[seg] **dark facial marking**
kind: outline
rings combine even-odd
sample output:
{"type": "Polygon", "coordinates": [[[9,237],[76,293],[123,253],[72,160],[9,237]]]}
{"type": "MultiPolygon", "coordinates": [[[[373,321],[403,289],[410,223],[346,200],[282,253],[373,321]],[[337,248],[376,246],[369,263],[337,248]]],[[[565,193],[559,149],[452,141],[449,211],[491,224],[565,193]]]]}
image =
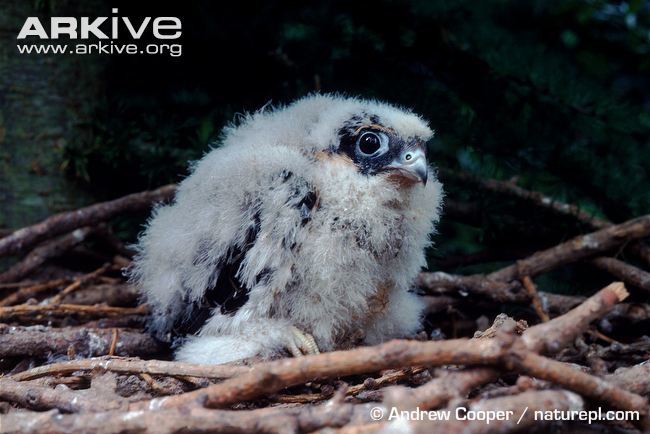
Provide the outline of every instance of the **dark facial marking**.
{"type": "Polygon", "coordinates": [[[407,149],[422,146],[421,142],[416,139],[405,140],[390,129],[382,126],[379,118],[375,115],[353,116],[339,132],[339,147],[336,152],[348,156],[364,175],[374,175],[390,164],[407,149]],[[388,150],[377,145],[377,140],[388,139],[388,150]],[[371,151],[377,150],[376,155],[371,151]]]}

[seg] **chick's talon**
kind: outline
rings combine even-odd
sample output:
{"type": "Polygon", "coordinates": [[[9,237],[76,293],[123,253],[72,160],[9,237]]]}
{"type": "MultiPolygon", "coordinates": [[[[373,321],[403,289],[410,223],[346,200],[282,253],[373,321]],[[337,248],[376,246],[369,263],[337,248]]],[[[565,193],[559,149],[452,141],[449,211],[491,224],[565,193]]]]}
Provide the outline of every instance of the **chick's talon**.
{"type": "Polygon", "coordinates": [[[288,344],[288,348],[287,348],[293,357],[299,357],[305,355],[319,354],[320,352],[314,338],[309,334],[303,332],[294,326],[290,326],[291,338],[288,344]]]}

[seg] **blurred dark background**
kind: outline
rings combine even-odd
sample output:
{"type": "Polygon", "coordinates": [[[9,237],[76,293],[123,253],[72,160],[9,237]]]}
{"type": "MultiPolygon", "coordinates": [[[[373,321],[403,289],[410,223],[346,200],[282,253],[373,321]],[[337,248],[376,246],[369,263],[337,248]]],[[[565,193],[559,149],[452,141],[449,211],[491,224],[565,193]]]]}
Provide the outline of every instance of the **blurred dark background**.
{"type": "MultiPolygon", "coordinates": [[[[220,129],[238,113],[257,109],[268,102],[284,104],[313,91],[336,92],[377,98],[410,107],[425,116],[438,134],[430,144],[431,161],[437,166],[503,180],[515,179],[519,185],[580,206],[595,216],[618,222],[650,212],[650,2],[585,0],[553,1],[446,1],[424,0],[322,1],[312,4],[300,1],[220,2],[112,2],[92,0],[81,5],[71,1],[45,0],[21,2],[1,0],[0,32],[3,48],[0,59],[0,202],[4,209],[0,229],[28,225],[54,212],[181,180],[187,173],[188,161],[197,159],[218,141],[220,129]],[[178,16],[183,23],[182,55],[121,55],[53,57],[15,54],[15,36],[27,15],[107,16],[111,7],[119,7],[119,15],[137,19],[146,16],[178,16]]],[[[451,180],[445,186],[451,201],[472,205],[468,218],[443,218],[429,265],[460,273],[484,270],[588,230],[575,222],[451,180]],[[483,251],[487,260],[475,265],[449,259],[483,251]]],[[[612,278],[580,265],[539,278],[543,289],[577,291],[612,278]]],[[[114,228],[123,239],[132,240],[146,216],[137,216],[117,222],[114,228]]]]}

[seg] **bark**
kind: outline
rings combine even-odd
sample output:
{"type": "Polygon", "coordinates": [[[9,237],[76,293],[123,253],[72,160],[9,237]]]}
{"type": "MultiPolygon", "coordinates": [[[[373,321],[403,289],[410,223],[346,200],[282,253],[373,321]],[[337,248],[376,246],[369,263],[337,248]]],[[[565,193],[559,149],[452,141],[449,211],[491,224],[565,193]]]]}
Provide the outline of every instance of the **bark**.
{"type": "MultiPolygon", "coordinates": [[[[54,328],[39,326],[23,327],[0,324],[0,358],[7,357],[42,357],[51,354],[66,355],[71,350],[76,354],[88,357],[108,354],[113,340],[113,329],[94,329],[79,327],[54,328]]],[[[147,334],[129,330],[119,330],[117,335],[116,354],[134,356],[139,355],[143,356],[157,354],[163,350],[164,346],[147,334]]]]}

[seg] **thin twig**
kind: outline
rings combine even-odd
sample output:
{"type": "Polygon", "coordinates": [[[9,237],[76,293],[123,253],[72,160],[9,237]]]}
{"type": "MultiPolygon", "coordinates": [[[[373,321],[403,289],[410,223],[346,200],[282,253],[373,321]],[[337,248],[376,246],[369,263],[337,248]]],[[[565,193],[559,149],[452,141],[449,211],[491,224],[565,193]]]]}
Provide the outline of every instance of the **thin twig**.
{"type": "Polygon", "coordinates": [[[548,313],[544,310],[543,305],[537,290],[537,287],[529,276],[524,276],[522,279],[522,283],[532,301],[533,308],[539,317],[544,323],[550,320],[548,313]]]}
{"type": "Polygon", "coordinates": [[[20,250],[29,248],[46,239],[89,225],[96,225],[123,213],[137,211],[149,208],[152,203],[167,200],[173,196],[176,189],[175,185],[166,185],[155,190],[131,194],[111,201],[99,203],[72,211],[56,214],[37,224],[20,229],[5,237],[0,240],[0,257],[14,253],[20,250]]]}
{"type": "Polygon", "coordinates": [[[642,238],[650,235],[650,214],[618,225],[613,225],[589,234],[579,236],[548,249],[540,251],[525,259],[519,261],[515,264],[501,269],[487,275],[488,279],[505,282],[521,278],[521,270],[525,270],[526,275],[533,276],[550,270],[558,266],[578,261],[587,257],[604,252],[622,244],[627,241],[642,238]]]}
{"type": "MultiPolygon", "coordinates": [[[[594,230],[606,228],[614,225],[611,221],[601,218],[596,217],[576,205],[565,203],[536,191],[527,190],[519,186],[512,182],[486,178],[477,177],[465,172],[453,171],[442,168],[439,168],[439,172],[445,177],[473,185],[492,192],[509,196],[529,203],[540,208],[547,209],[552,211],[559,215],[570,217],[594,230]]],[[[625,247],[650,266],[650,246],[640,241],[636,241],[625,247]]]]}
{"type": "Polygon", "coordinates": [[[606,271],[617,278],[622,280],[630,285],[650,293],[650,273],[633,266],[615,258],[607,257],[599,257],[592,260],[591,262],[599,268],[606,271]]]}
{"type": "Polygon", "coordinates": [[[0,307],[0,319],[7,319],[18,316],[33,314],[45,314],[53,316],[64,316],[74,314],[89,316],[111,316],[134,315],[144,315],[148,313],[148,307],[144,304],[134,308],[128,307],[117,307],[101,305],[77,305],[73,304],[45,305],[29,305],[23,304],[23,305],[0,307]]]}
{"type": "Polygon", "coordinates": [[[185,376],[212,379],[221,379],[228,378],[248,372],[250,368],[238,365],[206,365],[164,361],[160,360],[143,360],[131,358],[111,357],[101,357],[79,360],[74,360],[41,366],[12,375],[11,378],[20,381],[31,380],[45,376],[70,374],[76,372],[87,372],[95,370],[100,370],[124,374],[135,374],[146,373],[152,375],[162,375],[178,377],[185,376]]]}
{"type": "Polygon", "coordinates": [[[42,244],[29,253],[25,258],[0,275],[0,282],[7,282],[19,280],[24,277],[50,259],[60,256],[64,253],[82,242],[92,234],[95,229],[91,227],[83,227],[85,228],[77,229],[68,234],[42,244]]]}
{"type": "Polygon", "coordinates": [[[95,278],[103,274],[110,268],[110,264],[104,264],[104,265],[90,273],[84,275],[80,277],[75,279],[73,283],[69,285],[49,300],[49,304],[57,304],[61,303],[62,299],[66,296],[77,290],[79,288],[85,283],[90,281],[95,278]]]}
{"type": "Polygon", "coordinates": [[[0,307],[13,305],[24,301],[39,294],[39,293],[56,288],[67,283],[71,280],[63,277],[63,279],[57,279],[37,284],[31,284],[18,290],[1,300],[0,301],[0,307]]]}
{"type": "Polygon", "coordinates": [[[115,354],[119,333],[117,328],[113,328],[112,331],[112,335],[111,342],[108,354],[110,356],[114,356],[115,354]]]}

